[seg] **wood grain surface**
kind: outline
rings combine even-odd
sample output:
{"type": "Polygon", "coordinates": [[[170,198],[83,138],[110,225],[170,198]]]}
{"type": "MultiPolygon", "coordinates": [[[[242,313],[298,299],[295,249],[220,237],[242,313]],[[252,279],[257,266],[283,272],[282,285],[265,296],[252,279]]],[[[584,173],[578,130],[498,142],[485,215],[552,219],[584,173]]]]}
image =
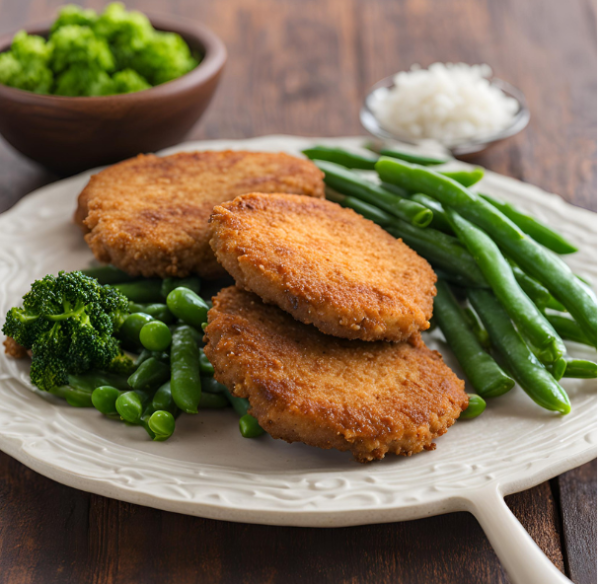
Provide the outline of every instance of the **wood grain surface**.
{"type": "MultiPolygon", "coordinates": [[[[596,3],[590,0],[277,0],[137,0],[125,4],[149,12],[179,15],[208,24],[225,41],[230,55],[226,73],[206,116],[189,137],[198,139],[243,138],[274,133],[322,136],[362,134],[357,112],[369,87],[381,78],[416,62],[427,65],[434,61],[489,62],[496,75],[524,90],[532,112],[531,123],[523,133],[475,159],[475,163],[540,186],[579,206],[596,210],[596,3]]],[[[77,491],[42,477],[5,455],[0,453],[0,582],[13,584],[66,582],[123,583],[298,583],[407,584],[429,582],[472,584],[507,582],[507,578],[476,520],[469,514],[459,513],[406,523],[327,530],[267,527],[211,521],[158,511],[77,491]]],[[[596,583],[596,464],[590,463],[530,490],[506,498],[511,509],[551,560],[577,584],[596,583]]],[[[27,193],[58,178],[18,155],[0,139],[0,211],[6,210],[27,193]]],[[[0,34],[52,16],[61,0],[0,0],[0,34]]],[[[99,9],[105,2],[89,1],[83,5],[99,9]]]]}

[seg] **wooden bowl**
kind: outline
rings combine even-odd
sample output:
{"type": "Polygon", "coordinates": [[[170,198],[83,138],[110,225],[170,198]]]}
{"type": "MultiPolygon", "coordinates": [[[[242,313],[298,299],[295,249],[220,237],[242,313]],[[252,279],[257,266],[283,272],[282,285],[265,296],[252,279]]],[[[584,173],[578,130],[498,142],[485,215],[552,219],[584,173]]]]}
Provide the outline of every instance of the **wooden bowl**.
{"type": "MultiPolygon", "coordinates": [[[[179,33],[190,47],[202,55],[202,60],[197,67],[182,77],[150,89],[128,94],[97,97],[69,97],[42,95],[5,86],[0,84],[0,134],[20,153],[61,174],[68,174],[111,163],[143,153],[156,151],[180,142],[202,115],[213,96],[227,57],[225,46],[215,34],[202,25],[159,17],[150,19],[155,29],[179,33]]],[[[47,36],[50,27],[49,23],[26,29],[28,33],[47,36]]],[[[14,33],[0,37],[0,52],[8,50],[14,33]]]]}

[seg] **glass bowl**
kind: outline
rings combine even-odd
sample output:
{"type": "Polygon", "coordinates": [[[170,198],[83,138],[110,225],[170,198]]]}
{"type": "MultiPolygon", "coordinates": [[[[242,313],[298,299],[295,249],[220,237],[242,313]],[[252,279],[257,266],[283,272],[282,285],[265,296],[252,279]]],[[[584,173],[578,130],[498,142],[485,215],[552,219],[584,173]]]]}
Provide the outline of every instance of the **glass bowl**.
{"type": "MultiPolygon", "coordinates": [[[[530,118],[530,112],[522,92],[508,83],[498,78],[491,78],[490,83],[518,102],[519,108],[509,126],[493,134],[476,136],[459,142],[448,144],[441,144],[454,156],[463,156],[481,152],[492,145],[516,134],[526,127],[530,118]]],[[[397,135],[382,127],[374,114],[373,107],[374,102],[381,99],[386,92],[394,85],[395,74],[383,79],[374,85],[366,96],[364,104],[360,112],[360,119],[363,126],[369,133],[384,141],[399,141],[407,144],[418,145],[425,143],[431,144],[431,139],[419,141],[411,137],[397,135]]]]}

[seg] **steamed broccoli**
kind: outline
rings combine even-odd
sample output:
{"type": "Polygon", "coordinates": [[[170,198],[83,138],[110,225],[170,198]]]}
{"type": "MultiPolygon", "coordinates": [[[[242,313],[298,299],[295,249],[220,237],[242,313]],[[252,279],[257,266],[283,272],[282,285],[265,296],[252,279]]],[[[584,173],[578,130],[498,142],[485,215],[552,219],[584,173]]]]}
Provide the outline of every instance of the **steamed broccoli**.
{"type": "Polygon", "coordinates": [[[69,25],[78,25],[90,27],[94,25],[98,17],[95,11],[91,9],[84,9],[76,5],[70,4],[62,7],[59,12],[59,16],[53,24],[50,31],[52,33],[64,26],[69,25]]]}
{"type": "Polygon", "coordinates": [[[114,59],[106,41],[97,37],[90,27],[76,25],[65,25],[53,33],[49,42],[52,48],[51,66],[55,73],[59,73],[75,64],[111,72],[115,66],[114,59]]]}
{"type": "Polygon", "coordinates": [[[11,51],[0,54],[0,83],[32,92],[45,94],[50,92],[53,80],[52,70],[47,66],[51,51],[48,45],[42,37],[27,34],[23,31],[19,31],[14,37],[11,47],[11,51]]]}
{"type": "Polygon", "coordinates": [[[106,71],[95,68],[90,68],[84,65],[76,64],[70,67],[59,75],[56,80],[54,94],[65,96],[98,96],[111,95],[115,93],[115,84],[113,80],[106,71]]]}
{"type": "Polygon", "coordinates": [[[151,86],[144,78],[135,71],[131,69],[126,69],[113,74],[114,88],[114,92],[120,94],[134,92],[150,88],[151,86]]]}
{"type": "Polygon", "coordinates": [[[119,328],[128,313],[128,299],[116,290],[100,285],[96,280],[76,271],[70,273],[60,272],[57,277],[49,275],[33,283],[30,290],[23,298],[23,308],[12,308],[8,313],[2,332],[24,347],[32,350],[31,380],[38,388],[48,391],[69,383],[69,374],[78,374],[93,370],[112,370],[125,371],[131,366],[129,358],[122,353],[119,342],[113,335],[119,328]]]}

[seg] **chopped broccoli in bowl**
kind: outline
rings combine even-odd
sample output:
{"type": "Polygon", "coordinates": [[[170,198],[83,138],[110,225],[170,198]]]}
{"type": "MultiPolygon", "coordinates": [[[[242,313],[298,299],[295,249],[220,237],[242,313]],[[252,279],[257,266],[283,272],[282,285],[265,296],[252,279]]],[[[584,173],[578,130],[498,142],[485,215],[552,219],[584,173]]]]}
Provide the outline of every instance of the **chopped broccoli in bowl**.
{"type": "Polygon", "coordinates": [[[108,5],[101,14],[71,4],[62,7],[47,39],[21,31],[15,35],[9,51],[0,54],[0,84],[38,93],[72,96],[101,96],[140,91],[175,79],[191,71],[199,62],[179,34],[156,31],[146,16],[136,11],[127,11],[121,3],[116,2],[108,5]]]}

